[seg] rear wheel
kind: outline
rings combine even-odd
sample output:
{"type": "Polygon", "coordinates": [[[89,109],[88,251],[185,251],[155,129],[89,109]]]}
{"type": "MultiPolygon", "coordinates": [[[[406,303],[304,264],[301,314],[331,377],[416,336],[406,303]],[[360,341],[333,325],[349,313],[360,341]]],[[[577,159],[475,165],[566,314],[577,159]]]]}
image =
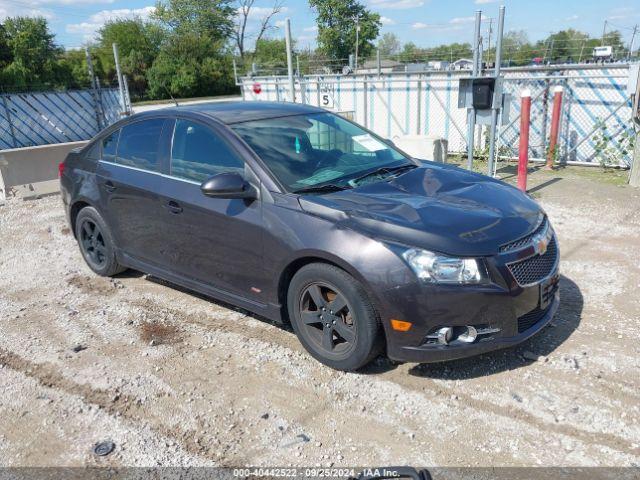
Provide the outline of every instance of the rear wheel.
{"type": "Polygon", "coordinates": [[[127,269],[117,262],[115,252],[114,243],[109,229],[97,210],[92,207],[85,207],[78,214],[76,221],[76,237],[82,254],[88,266],[97,274],[103,276],[112,276],[127,269]]]}
{"type": "Polygon", "coordinates": [[[377,315],[361,284],[346,272],[332,265],[317,263],[307,265],[298,271],[290,283],[288,295],[288,310],[293,328],[304,347],[319,361],[333,368],[341,370],[355,370],[369,363],[380,352],[381,336],[377,315]]]}

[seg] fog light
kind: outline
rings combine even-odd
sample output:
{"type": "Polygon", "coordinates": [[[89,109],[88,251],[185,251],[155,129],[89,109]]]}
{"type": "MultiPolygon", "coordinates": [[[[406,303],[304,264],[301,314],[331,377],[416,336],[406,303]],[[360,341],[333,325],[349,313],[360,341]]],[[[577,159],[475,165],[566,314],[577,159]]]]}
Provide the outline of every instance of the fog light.
{"type": "Polygon", "coordinates": [[[476,329],[472,326],[467,326],[465,331],[462,334],[458,335],[457,340],[458,340],[465,343],[473,343],[476,339],[478,334],[476,329]]]}
{"type": "Polygon", "coordinates": [[[443,327],[438,330],[437,333],[438,342],[441,344],[447,345],[451,340],[453,336],[453,329],[450,327],[443,327]]]}

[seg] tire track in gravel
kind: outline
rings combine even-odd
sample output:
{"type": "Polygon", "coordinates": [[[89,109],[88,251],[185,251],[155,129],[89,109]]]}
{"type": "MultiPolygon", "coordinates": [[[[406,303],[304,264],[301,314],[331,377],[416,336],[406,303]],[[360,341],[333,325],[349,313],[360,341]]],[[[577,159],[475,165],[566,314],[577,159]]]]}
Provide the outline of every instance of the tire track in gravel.
{"type": "MultiPolygon", "coordinates": [[[[523,409],[507,405],[501,405],[474,397],[458,388],[451,388],[438,384],[438,388],[442,389],[449,393],[455,393],[461,403],[472,408],[485,413],[509,419],[516,419],[542,431],[568,436],[590,445],[595,441],[602,445],[626,454],[635,455],[640,454],[640,448],[633,448],[632,441],[613,434],[601,432],[592,432],[566,424],[555,424],[547,422],[531,413],[523,409]]],[[[419,392],[424,391],[424,385],[418,383],[418,378],[408,375],[392,375],[394,382],[410,391],[419,392]]],[[[420,378],[420,382],[426,380],[435,384],[435,380],[420,378]]]]}
{"type": "Polygon", "coordinates": [[[117,414],[134,423],[147,423],[150,429],[163,436],[174,440],[183,446],[185,450],[194,455],[203,457],[219,463],[220,459],[204,446],[199,444],[194,438],[197,430],[189,431],[181,431],[177,429],[171,429],[156,423],[152,425],[149,421],[149,416],[144,414],[143,407],[137,404],[137,399],[119,392],[93,388],[88,385],[76,383],[62,375],[54,365],[46,363],[35,363],[25,359],[14,353],[0,347],[0,364],[33,379],[41,385],[67,394],[80,397],[86,403],[95,405],[104,410],[111,416],[117,416],[117,414]]]}
{"type": "MultiPolygon", "coordinates": [[[[422,393],[425,386],[423,382],[427,381],[431,388],[450,393],[455,393],[459,397],[461,402],[484,414],[493,415],[507,419],[515,419],[541,431],[567,436],[587,444],[592,443],[596,437],[597,442],[602,445],[626,454],[638,455],[640,449],[632,449],[632,442],[622,437],[608,433],[596,433],[565,424],[558,424],[550,423],[523,409],[510,406],[505,406],[476,398],[460,389],[443,386],[432,379],[413,377],[402,368],[401,372],[396,371],[384,374],[380,377],[390,381],[401,387],[413,392],[422,393]]],[[[204,329],[224,333],[234,333],[250,340],[265,342],[264,330],[245,325],[227,322],[223,324],[212,320],[194,318],[177,309],[163,305],[155,300],[146,298],[142,300],[127,300],[128,303],[139,308],[150,309],[163,314],[167,314],[181,322],[185,322],[204,329]]],[[[292,349],[299,352],[303,351],[294,334],[284,335],[283,331],[274,326],[273,335],[269,336],[268,342],[276,342],[278,346],[292,349]]],[[[244,316],[256,319],[249,314],[244,316]]]]}

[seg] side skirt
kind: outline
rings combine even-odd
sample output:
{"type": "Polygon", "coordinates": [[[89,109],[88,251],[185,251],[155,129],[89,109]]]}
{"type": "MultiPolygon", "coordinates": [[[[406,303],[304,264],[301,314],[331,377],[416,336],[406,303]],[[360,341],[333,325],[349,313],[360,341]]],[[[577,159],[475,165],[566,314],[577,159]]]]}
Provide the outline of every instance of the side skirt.
{"type": "Polygon", "coordinates": [[[281,316],[281,306],[278,304],[268,304],[249,299],[217,288],[205,283],[176,274],[162,268],[134,258],[120,250],[117,255],[119,263],[129,268],[143,272],[154,276],[187,289],[230,304],[244,309],[273,321],[283,323],[281,316]]]}

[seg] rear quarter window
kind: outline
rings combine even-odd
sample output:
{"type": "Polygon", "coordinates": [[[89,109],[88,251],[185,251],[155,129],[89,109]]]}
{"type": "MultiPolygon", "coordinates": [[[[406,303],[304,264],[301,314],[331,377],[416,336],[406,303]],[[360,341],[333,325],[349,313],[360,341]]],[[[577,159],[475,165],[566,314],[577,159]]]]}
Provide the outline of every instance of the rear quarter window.
{"type": "Polygon", "coordinates": [[[106,161],[115,162],[116,158],[116,153],[120,131],[121,130],[117,130],[106,137],[102,140],[101,144],[102,154],[101,158],[106,161]]]}
{"type": "Polygon", "coordinates": [[[101,158],[101,151],[102,151],[101,147],[102,143],[101,141],[97,141],[91,146],[89,148],[85,155],[85,159],[96,162],[100,160],[101,158]]]}
{"type": "Polygon", "coordinates": [[[151,119],[134,123],[126,126],[122,128],[118,142],[116,163],[123,165],[156,172],[160,170],[158,153],[162,129],[165,119],[151,119]]]}

